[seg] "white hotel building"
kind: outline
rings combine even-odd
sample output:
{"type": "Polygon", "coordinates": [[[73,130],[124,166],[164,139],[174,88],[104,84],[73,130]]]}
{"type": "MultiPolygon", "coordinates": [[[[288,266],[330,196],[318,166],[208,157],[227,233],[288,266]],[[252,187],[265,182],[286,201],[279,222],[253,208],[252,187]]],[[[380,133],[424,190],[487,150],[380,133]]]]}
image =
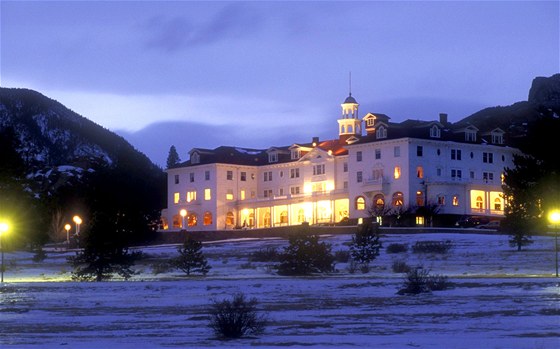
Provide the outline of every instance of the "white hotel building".
{"type": "MultiPolygon", "coordinates": [[[[506,167],[513,167],[513,155],[519,150],[506,146],[506,134],[502,129],[481,130],[469,124],[449,124],[444,113],[438,121],[407,120],[401,123],[391,123],[385,114],[369,113],[362,118],[358,116],[358,103],[350,94],[342,104],[342,114],[338,120],[338,139],[323,141],[315,138],[309,143],[295,143],[289,146],[264,149],[251,149],[221,146],[215,149],[194,148],[189,152],[190,160],[167,170],[168,178],[168,206],[162,213],[164,229],[175,230],[184,229],[206,231],[239,228],[259,228],[301,224],[306,221],[311,224],[336,223],[347,219],[351,222],[370,215],[369,210],[376,205],[386,211],[407,208],[410,213],[423,206],[439,207],[436,217],[448,217],[439,222],[455,222],[459,216],[472,215],[499,218],[503,216],[502,175],[506,167]]],[[[423,216],[416,214],[416,224],[426,224],[423,216]]]]}

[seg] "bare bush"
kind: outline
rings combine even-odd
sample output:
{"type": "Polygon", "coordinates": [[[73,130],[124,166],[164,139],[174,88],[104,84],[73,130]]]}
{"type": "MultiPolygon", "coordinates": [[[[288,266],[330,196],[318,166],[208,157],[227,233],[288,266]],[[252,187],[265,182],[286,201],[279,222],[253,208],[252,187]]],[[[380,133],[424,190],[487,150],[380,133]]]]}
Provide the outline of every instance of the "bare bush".
{"type": "Polygon", "coordinates": [[[411,268],[405,261],[399,260],[395,260],[392,264],[392,271],[395,273],[408,273],[411,269],[411,268]]]}
{"type": "Polygon", "coordinates": [[[225,299],[221,301],[213,301],[210,310],[211,317],[209,326],[212,328],[217,337],[229,339],[240,338],[249,335],[257,335],[263,332],[267,322],[265,315],[258,314],[257,309],[257,302],[256,298],[246,299],[244,293],[238,293],[234,295],[232,300],[225,299]]]}
{"type": "Polygon", "coordinates": [[[406,253],[408,250],[408,246],[407,244],[397,243],[393,243],[389,245],[388,245],[385,252],[394,254],[397,253],[406,253]]]}
{"type": "Polygon", "coordinates": [[[448,253],[453,246],[450,240],[444,241],[417,241],[412,248],[413,253],[432,253],[443,254],[448,253]]]}
{"type": "Polygon", "coordinates": [[[430,270],[420,266],[410,270],[405,276],[404,287],[397,292],[399,295],[408,294],[417,294],[448,289],[450,285],[446,276],[440,275],[430,275],[430,270]]]}

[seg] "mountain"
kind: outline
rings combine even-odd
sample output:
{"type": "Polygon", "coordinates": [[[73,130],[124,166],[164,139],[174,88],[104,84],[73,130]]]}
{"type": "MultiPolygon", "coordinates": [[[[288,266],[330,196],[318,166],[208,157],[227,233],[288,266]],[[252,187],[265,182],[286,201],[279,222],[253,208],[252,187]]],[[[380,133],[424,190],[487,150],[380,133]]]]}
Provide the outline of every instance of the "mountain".
{"type": "MultiPolygon", "coordinates": [[[[42,229],[34,235],[39,236],[48,229],[52,239],[56,240],[63,230],[64,223],[71,222],[73,215],[79,213],[85,219],[93,217],[99,211],[110,212],[138,223],[153,224],[159,217],[159,211],[165,206],[165,173],[146,156],[138,151],[123,138],[68,109],[60,103],[33,90],[0,88],[0,216],[10,211],[22,227],[20,233],[28,234],[30,229],[42,229]],[[28,223],[43,214],[42,220],[33,224],[28,223]]],[[[134,233],[141,234],[144,227],[134,226],[134,233]]]]}
{"type": "Polygon", "coordinates": [[[556,74],[549,77],[536,77],[533,81],[529,92],[527,101],[521,101],[509,106],[498,106],[483,109],[457,122],[456,125],[471,124],[481,129],[486,129],[499,127],[508,133],[512,137],[514,141],[521,142],[526,135],[528,125],[544,117],[558,117],[560,114],[560,74],[556,74]]]}

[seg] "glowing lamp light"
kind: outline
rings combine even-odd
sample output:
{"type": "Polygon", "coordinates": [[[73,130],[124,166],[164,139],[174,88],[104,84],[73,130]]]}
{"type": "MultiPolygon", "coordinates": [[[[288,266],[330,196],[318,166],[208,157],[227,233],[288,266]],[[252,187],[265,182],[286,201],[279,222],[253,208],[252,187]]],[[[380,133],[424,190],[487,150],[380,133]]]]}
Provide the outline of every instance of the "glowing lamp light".
{"type": "Polygon", "coordinates": [[[185,218],[187,214],[187,210],[185,209],[181,209],[179,213],[181,215],[182,219],[182,226],[180,227],[185,228],[185,218]]]}
{"type": "Polygon", "coordinates": [[[550,212],[548,216],[548,219],[551,224],[556,225],[560,224],[560,210],[554,210],[550,212]]]}
{"type": "Polygon", "coordinates": [[[2,235],[7,232],[8,232],[9,228],[10,228],[8,223],[6,222],[0,222],[0,235],[2,235]]]}
{"type": "Polygon", "coordinates": [[[560,222],[560,210],[556,209],[554,210],[553,210],[549,213],[548,218],[549,222],[554,225],[555,230],[555,261],[556,277],[558,278],[559,274],[558,265],[558,229],[560,222]]]}
{"type": "Polygon", "coordinates": [[[10,227],[9,223],[5,222],[0,222],[0,243],[1,259],[0,274],[1,272],[0,283],[4,283],[4,250],[2,246],[2,236],[9,231],[10,227]]]}
{"type": "Polygon", "coordinates": [[[76,227],[76,235],[79,235],[80,231],[80,226],[82,223],[82,218],[77,215],[76,214],[73,218],[73,222],[75,223],[76,227]]]}
{"type": "Polygon", "coordinates": [[[71,228],[71,225],[69,224],[65,224],[64,228],[66,231],[66,242],[69,246],[69,232],[71,228]]]}

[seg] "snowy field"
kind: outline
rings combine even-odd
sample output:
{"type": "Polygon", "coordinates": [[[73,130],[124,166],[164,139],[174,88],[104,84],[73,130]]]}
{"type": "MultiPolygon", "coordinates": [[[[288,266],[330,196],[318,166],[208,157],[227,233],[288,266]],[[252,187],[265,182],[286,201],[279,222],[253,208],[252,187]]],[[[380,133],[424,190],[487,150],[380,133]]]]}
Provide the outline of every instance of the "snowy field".
{"type": "MultiPolygon", "coordinates": [[[[337,263],[338,272],[326,276],[306,277],[286,277],[275,275],[269,263],[249,262],[250,253],[269,247],[287,247],[287,240],[273,239],[205,243],[203,250],[212,268],[207,276],[186,278],[178,271],[155,275],[151,266],[158,260],[177,255],[175,245],[143,247],[150,258],[137,263],[138,274],[132,280],[95,283],[70,282],[70,267],[65,260],[72,252],[50,250],[44,263],[32,263],[32,253],[6,253],[5,283],[0,286],[0,348],[164,348],[280,348],[496,348],[560,348],[560,288],[554,274],[554,242],[552,237],[534,237],[535,243],[519,253],[509,246],[505,236],[468,234],[425,234],[420,235],[388,235],[381,237],[384,248],[392,243],[408,243],[410,247],[417,241],[431,240],[440,241],[451,240],[454,248],[445,255],[412,253],[388,254],[383,247],[369,274],[349,273],[346,263],[337,263]],[[240,291],[258,300],[260,309],[270,320],[265,332],[258,337],[227,341],[217,340],[208,325],[208,310],[212,299],[222,300],[240,291]],[[432,273],[446,275],[453,284],[451,289],[413,296],[396,295],[403,283],[403,274],[393,273],[391,265],[396,258],[412,266],[421,265],[432,273]]],[[[333,252],[346,249],[351,235],[334,235],[321,238],[333,245],[333,252]]]]}

